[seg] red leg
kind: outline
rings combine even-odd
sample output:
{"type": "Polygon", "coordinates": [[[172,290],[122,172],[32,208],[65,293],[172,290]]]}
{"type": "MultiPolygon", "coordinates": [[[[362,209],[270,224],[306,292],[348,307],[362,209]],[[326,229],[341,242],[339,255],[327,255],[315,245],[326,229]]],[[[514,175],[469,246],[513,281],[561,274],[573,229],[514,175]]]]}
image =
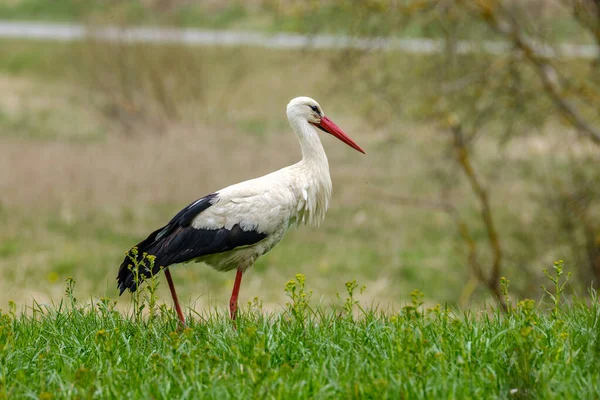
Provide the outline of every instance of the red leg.
{"type": "Polygon", "coordinates": [[[179,304],[178,298],[176,293],[175,288],[170,272],[168,268],[167,268],[163,270],[167,279],[168,283],[178,316],[180,320],[181,326],[185,326],[185,319],[179,304]]]}
{"type": "Polygon", "coordinates": [[[232,320],[236,320],[238,304],[238,296],[241,282],[243,273],[242,269],[238,269],[229,305],[230,307],[230,315],[232,320]]]}

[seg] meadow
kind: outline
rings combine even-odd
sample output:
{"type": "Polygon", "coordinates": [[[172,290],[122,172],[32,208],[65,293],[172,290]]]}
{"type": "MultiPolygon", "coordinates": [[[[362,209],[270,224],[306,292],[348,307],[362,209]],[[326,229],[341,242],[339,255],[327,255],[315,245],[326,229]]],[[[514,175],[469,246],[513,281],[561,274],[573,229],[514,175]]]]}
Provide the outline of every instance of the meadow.
{"type": "Polygon", "coordinates": [[[73,295],[74,281],[68,281],[65,299],[52,305],[35,304],[25,313],[18,313],[14,306],[0,313],[0,397],[52,399],[71,398],[296,398],[431,398],[530,399],[538,398],[593,399],[600,395],[600,368],[597,361],[600,350],[600,311],[595,295],[587,302],[578,301],[560,304],[551,300],[538,304],[533,300],[525,300],[511,306],[507,315],[491,308],[472,313],[441,306],[427,307],[422,304],[423,293],[414,290],[411,303],[391,312],[363,306],[357,282],[349,282],[338,306],[310,305],[311,289],[304,276],[299,275],[285,285],[288,302],[275,312],[266,312],[258,299],[245,306],[235,326],[224,313],[212,309],[188,314],[188,325],[182,330],[174,313],[166,307],[158,305],[151,292],[142,295],[137,307],[126,314],[117,310],[113,301],[107,298],[80,303],[73,295]]]}
{"type": "MultiPolygon", "coordinates": [[[[0,248],[0,396],[7,398],[253,398],[594,398],[598,396],[598,308],[596,298],[552,302],[552,295],[577,286],[550,288],[542,301],[522,300],[518,292],[505,292],[511,310],[505,315],[481,287],[473,289],[452,216],[438,210],[408,206],[401,201],[406,194],[425,197],[438,193],[430,168],[443,168],[439,127],[408,120],[400,127],[361,117],[370,111],[334,84],[323,53],[248,49],[195,48],[191,51],[177,47],[157,48],[151,53],[134,46],[125,50],[153,66],[171,67],[167,54],[180,56],[170,102],[177,105],[175,117],[167,115],[160,96],[147,95],[144,64],[134,64],[139,73],[133,82],[145,95],[142,102],[117,84],[120,75],[130,71],[103,65],[100,78],[90,66],[98,52],[125,54],[120,46],[3,41],[11,56],[0,60],[1,112],[0,181],[2,185],[0,248]],[[332,207],[323,227],[295,229],[245,276],[241,293],[242,313],[235,329],[228,319],[226,308],[233,277],[193,263],[172,269],[189,322],[185,329],[179,329],[162,276],[137,297],[127,294],[118,299],[114,278],[125,251],[190,200],[228,184],[267,172],[297,160],[299,152],[285,120],[284,107],[288,99],[303,92],[320,99],[325,111],[367,149],[367,157],[354,154],[330,138],[323,138],[330,159],[334,189],[332,207]]],[[[521,157],[544,157],[546,151],[525,139],[512,152],[515,166],[521,157]]],[[[501,205],[524,198],[523,185],[511,180],[496,200],[501,205]]],[[[509,264],[507,275],[520,287],[519,263],[509,264]]],[[[454,186],[451,197],[469,196],[465,183],[454,186]]],[[[495,168],[493,149],[481,155],[495,168]]],[[[513,209],[501,208],[503,218],[512,219],[513,209]]],[[[526,208],[518,210],[518,220],[526,221],[526,208]]],[[[551,252],[542,265],[552,265],[551,252]]],[[[555,138],[550,128],[547,144],[555,138]]],[[[411,66],[420,61],[403,59],[411,66]]]]}
{"type": "MultiPolygon", "coordinates": [[[[250,47],[195,47],[84,40],[70,43],[0,39],[0,374],[0,398],[501,398],[596,398],[600,397],[598,278],[600,262],[598,150],[556,112],[533,71],[508,57],[477,54],[446,55],[322,49],[278,50],[250,47]],[[171,269],[189,324],[179,328],[162,275],[135,295],[118,296],[115,277],[126,251],[192,201],[225,186],[295,163],[301,155],[284,113],[288,100],[299,95],[309,95],[368,153],[363,157],[329,136],[321,136],[329,159],[334,190],[331,207],[321,228],[298,227],[245,274],[240,294],[241,316],[233,325],[226,310],[235,274],[215,272],[203,264],[181,264],[171,269]],[[490,209],[502,258],[498,276],[485,280],[497,255],[484,212],[490,209]],[[461,170],[456,156],[467,154],[477,184],[461,170]],[[473,126],[462,154],[453,144],[473,126]],[[496,283],[504,311],[489,289],[496,283]]],[[[298,2],[292,7],[252,4],[206,2],[200,7],[175,1],[163,11],[159,2],[99,2],[88,8],[72,1],[13,0],[0,6],[0,18],[121,24],[145,24],[376,35],[387,28],[376,1],[367,4],[364,25],[346,23],[356,17],[354,10],[322,7],[313,15],[298,2]]],[[[593,123],[600,117],[593,105],[593,68],[582,60],[561,60],[557,64],[576,77],[567,95],[584,99],[575,103],[593,123]]],[[[551,10],[540,19],[553,28],[547,36],[570,40],[579,37],[572,21],[551,10]]],[[[389,35],[438,37],[444,29],[416,17],[389,35]]],[[[459,37],[494,37],[477,22],[467,22],[459,37]]]]}

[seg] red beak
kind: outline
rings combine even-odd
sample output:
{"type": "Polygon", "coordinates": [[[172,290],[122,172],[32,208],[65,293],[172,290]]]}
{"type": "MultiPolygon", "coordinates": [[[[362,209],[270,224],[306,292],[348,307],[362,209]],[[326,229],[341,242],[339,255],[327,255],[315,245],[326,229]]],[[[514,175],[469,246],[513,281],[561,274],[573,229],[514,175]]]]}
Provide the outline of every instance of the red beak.
{"type": "Polygon", "coordinates": [[[343,132],[341,128],[335,124],[335,123],[325,116],[322,116],[320,124],[313,124],[322,130],[334,136],[351,147],[360,152],[366,154],[364,150],[357,144],[347,135],[343,132]]]}

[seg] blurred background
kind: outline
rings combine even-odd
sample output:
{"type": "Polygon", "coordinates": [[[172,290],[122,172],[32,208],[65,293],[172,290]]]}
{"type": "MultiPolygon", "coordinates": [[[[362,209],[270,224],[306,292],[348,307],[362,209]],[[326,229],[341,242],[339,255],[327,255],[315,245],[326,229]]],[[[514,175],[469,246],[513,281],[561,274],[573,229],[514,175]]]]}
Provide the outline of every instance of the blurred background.
{"type": "MultiPolygon", "coordinates": [[[[61,299],[67,276],[75,278],[78,298],[117,297],[114,278],[125,252],[193,200],[228,185],[279,169],[300,159],[299,147],[284,114],[288,100],[304,94],[318,100],[327,114],[368,152],[364,157],[328,136],[321,137],[329,157],[334,188],[331,208],[323,227],[295,229],[246,275],[240,299],[259,298],[273,308],[285,301],[284,285],[298,273],[304,273],[315,300],[334,303],[348,280],[366,286],[361,300],[382,307],[403,305],[414,288],[425,292],[426,303],[456,304],[466,308],[498,301],[501,277],[509,278],[513,297],[540,298],[545,270],[560,258],[573,276],[568,291],[584,296],[600,284],[600,1],[596,0],[473,0],[324,1],[55,0],[3,0],[0,9],[0,305],[12,300],[22,305],[61,299]]],[[[201,264],[186,264],[172,270],[183,302],[199,309],[226,306],[235,274],[216,272],[201,264]]],[[[163,302],[171,304],[166,284],[158,288],[163,302]]],[[[118,304],[128,306],[128,294],[118,304]]]]}

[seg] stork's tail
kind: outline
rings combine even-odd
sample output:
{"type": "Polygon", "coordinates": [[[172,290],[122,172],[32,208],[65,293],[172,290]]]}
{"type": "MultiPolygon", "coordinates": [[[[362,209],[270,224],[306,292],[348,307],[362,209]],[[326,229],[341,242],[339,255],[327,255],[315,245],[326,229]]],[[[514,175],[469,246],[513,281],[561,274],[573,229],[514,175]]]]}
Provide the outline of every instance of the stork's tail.
{"type": "Polygon", "coordinates": [[[149,235],[149,237],[128,251],[119,269],[117,277],[117,285],[120,296],[127,288],[131,292],[135,292],[138,286],[147,278],[160,272],[160,267],[156,262],[156,258],[153,254],[153,248],[156,243],[156,235],[164,228],[161,228],[149,235]]]}

